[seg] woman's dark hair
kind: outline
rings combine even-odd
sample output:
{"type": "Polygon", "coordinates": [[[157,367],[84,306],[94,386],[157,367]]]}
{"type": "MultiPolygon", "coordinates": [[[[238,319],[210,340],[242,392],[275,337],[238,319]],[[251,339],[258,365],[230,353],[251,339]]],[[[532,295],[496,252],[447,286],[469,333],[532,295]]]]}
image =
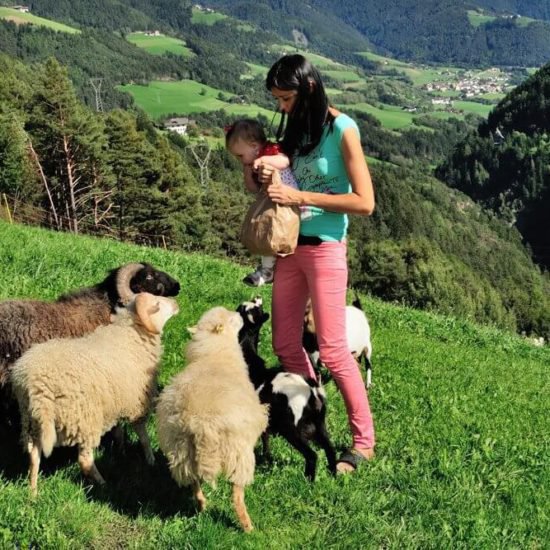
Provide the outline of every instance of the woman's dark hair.
{"type": "Polygon", "coordinates": [[[227,148],[238,139],[241,139],[249,143],[257,143],[261,145],[265,144],[267,140],[265,133],[261,124],[257,120],[251,119],[240,119],[229,126],[225,128],[226,136],[225,142],[227,148]]]}
{"type": "Polygon", "coordinates": [[[333,119],[328,110],[329,104],[319,72],[304,56],[298,54],[282,56],[270,69],[266,78],[266,88],[270,91],[273,87],[282,90],[291,90],[299,92],[292,111],[286,118],[283,112],[277,133],[277,138],[280,142],[285,153],[290,156],[307,154],[318,145],[321,139],[325,123],[332,123],[333,119]]]}

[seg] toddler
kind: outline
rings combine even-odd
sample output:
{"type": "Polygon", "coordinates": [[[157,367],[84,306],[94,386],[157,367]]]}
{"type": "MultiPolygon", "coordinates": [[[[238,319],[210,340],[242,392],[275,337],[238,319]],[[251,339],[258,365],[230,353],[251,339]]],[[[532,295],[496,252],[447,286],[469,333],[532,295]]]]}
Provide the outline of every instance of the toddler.
{"type": "MultiPolygon", "coordinates": [[[[243,167],[244,184],[249,192],[258,193],[262,187],[256,176],[256,171],[262,163],[280,171],[281,182],[294,188],[299,187],[290,168],[290,159],[282,151],[279,145],[268,141],[261,125],[258,121],[251,119],[240,119],[226,129],[226,147],[230,153],[240,161],[243,167]]],[[[272,283],[276,256],[262,256],[260,265],[255,271],[244,278],[243,282],[250,286],[260,286],[272,283]]]]}

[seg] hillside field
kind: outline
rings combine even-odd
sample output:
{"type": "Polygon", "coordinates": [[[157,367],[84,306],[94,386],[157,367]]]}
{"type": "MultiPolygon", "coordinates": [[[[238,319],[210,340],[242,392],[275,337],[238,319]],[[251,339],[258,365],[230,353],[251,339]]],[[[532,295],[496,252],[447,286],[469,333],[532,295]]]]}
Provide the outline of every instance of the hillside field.
{"type": "Polygon", "coordinates": [[[4,19],[12,21],[19,25],[20,24],[29,24],[46,27],[57,31],[71,33],[80,33],[81,31],[77,29],[61,23],[37,16],[31,13],[27,13],[21,12],[12,8],[0,6],[0,19],[4,19]]]}
{"type": "Polygon", "coordinates": [[[209,12],[193,7],[192,10],[192,14],[191,23],[194,24],[213,25],[217,22],[227,18],[228,16],[219,12],[213,11],[209,12]]]}
{"type": "Polygon", "coordinates": [[[144,110],[154,119],[174,113],[185,115],[200,112],[223,109],[232,114],[255,117],[260,113],[269,118],[273,117],[273,112],[255,105],[232,103],[219,99],[220,93],[227,98],[232,98],[233,94],[190,80],[180,81],[152,81],[146,86],[132,84],[117,86],[119,90],[130,93],[134,98],[138,106],[144,110]]]}
{"type": "Polygon", "coordinates": [[[185,57],[190,57],[194,55],[192,51],[186,47],[185,43],[183,40],[164,35],[156,36],[150,36],[146,35],[142,32],[138,32],[134,33],[130,33],[125,38],[130,42],[154,55],[162,55],[168,52],[185,57]]]}
{"type": "MultiPolygon", "coordinates": [[[[148,468],[136,443],[132,444],[124,457],[109,449],[98,454],[97,465],[107,481],[106,487],[91,487],[82,477],[71,453],[58,450],[42,463],[37,502],[30,500],[26,475],[26,458],[15,441],[4,439],[0,449],[0,548],[247,548],[545,548],[550,537],[550,437],[547,415],[550,405],[550,349],[535,348],[517,336],[457,320],[419,312],[362,297],[373,331],[373,386],[369,393],[377,431],[376,459],[350,476],[331,478],[325,470],[325,458],[320,455],[317,481],[312,485],[303,478],[303,459],[282,440],[273,441],[274,464],[258,464],[255,482],[246,492],[247,505],[256,530],[248,536],[238,530],[230,501],[230,486],[223,480],[216,488],[205,487],[209,508],[198,515],[188,492],[176,486],[157,447],[154,418],[149,426],[158,463],[148,468]]],[[[191,255],[0,223],[0,299],[20,297],[50,299],[68,290],[103,280],[107,270],[130,261],[148,261],[179,279],[182,285],[180,314],[169,322],[163,338],[165,349],[160,375],[160,387],[183,367],[182,350],[189,337],[185,328],[195,323],[203,312],[216,304],[232,308],[255,294],[240,281],[249,268],[197,254],[191,255]]],[[[343,403],[332,382],[326,386],[329,400],[328,427],[339,450],[350,444],[343,403]]],[[[275,361],[270,349],[270,329],[267,325],[262,332],[261,352],[272,366],[275,361]]],[[[259,289],[269,312],[271,287],[259,289]]]]}

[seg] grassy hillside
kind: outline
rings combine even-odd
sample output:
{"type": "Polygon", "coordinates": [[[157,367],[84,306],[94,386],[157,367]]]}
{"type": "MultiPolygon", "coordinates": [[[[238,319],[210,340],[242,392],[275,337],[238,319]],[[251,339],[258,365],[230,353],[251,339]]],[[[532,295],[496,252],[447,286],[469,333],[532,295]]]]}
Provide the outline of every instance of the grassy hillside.
{"type": "Polygon", "coordinates": [[[141,32],[136,32],[125,36],[128,41],[154,55],[162,55],[168,52],[185,57],[189,57],[193,56],[193,52],[188,48],[186,46],[184,41],[173,37],[164,35],[156,36],[151,36],[141,32]]]}
{"type": "Polygon", "coordinates": [[[73,27],[54,21],[34,15],[31,13],[27,13],[21,12],[12,8],[0,6],[0,19],[5,19],[16,23],[17,24],[29,24],[46,27],[56,31],[71,33],[80,33],[81,31],[73,27]]]}
{"type": "Polygon", "coordinates": [[[153,81],[147,86],[132,84],[117,87],[119,90],[131,93],[137,105],[153,118],[157,118],[171,113],[186,114],[224,109],[231,114],[254,117],[261,114],[269,118],[273,116],[272,112],[256,105],[232,103],[219,98],[230,99],[234,94],[202,84],[192,80],[183,80],[170,82],[162,81],[153,81]]]}
{"type": "MultiPolygon", "coordinates": [[[[374,387],[369,391],[378,437],[377,458],[354,476],[331,479],[324,470],[325,460],[321,456],[318,480],[311,486],[302,476],[303,460],[282,441],[275,441],[273,466],[259,464],[253,486],[247,492],[247,503],[257,530],[248,536],[238,531],[230,504],[230,488],[226,482],[205,491],[211,507],[198,516],[187,492],[176,487],[159,452],[155,468],[147,467],[137,446],[122,457],[105,450],[96,462],[109,483],[103,488],[88,487],[68,453],[58,450],[44,465],[39,480],[39,499],[32,504],[27,492],[26,459],[10,441],[0,447],[0,547],[81,548],[349,548],[544,547],[549,536],[550,437],[545,413],[550,405],[550,350],[534,348],[515,336],[451,319],[431,315],[363,298],[373,329],[374,387]]],[[[253,294],[239,282],[246,268],[200,255],[186,255],[0,223],[0,297],[53,298],[62,291],[101,280],[107,269],[128,261],[149,261],[181,280],[180,315],[168,323],[160,380],[162,386],[182,367],[181,350],[187,339],[185,327],[195,322],[203,311],[217,304],[232,308],[253,294]]],[[[330,383],[328,425],[335,443],[340,449],[349,443],[342,399],[330,383]]],[[[262,351],[270,364],[275,362],[269,348],[269,328],[264,328],[262,351]]],[[[269,310],[271,289],[261,289],[269,310]]],[[[155,426],[151,421],[150,430],[156,448],[155,426]]]]}

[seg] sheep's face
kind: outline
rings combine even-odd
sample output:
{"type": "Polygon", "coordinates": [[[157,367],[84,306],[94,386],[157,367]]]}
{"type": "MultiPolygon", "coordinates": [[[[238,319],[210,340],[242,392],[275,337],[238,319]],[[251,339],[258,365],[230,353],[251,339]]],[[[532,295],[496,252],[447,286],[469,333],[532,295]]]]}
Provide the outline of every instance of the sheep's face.
{"type": "Polygon", "coordinates": [[[156,269],[152,265],[144,263],[143,268],[136,273],[132,278],[130,282],[130,287],[133,293],[137,294],[144,292],[160,296],[177,296],[180,290],[180,284],[166,273],[156,269]]]}
{"type": "Polygon", "coordinates": [[[230,334],[236,337],[243,325],[243,321],[239,313],[230,311],[223,307],[215,307],[203,314],[196,326],[188,328],[189,332],[196,337],[202,334],[230,334]]]}
{"type": "Polygon", "coordinates": [[[253,327],[259,330],[262,326],[270,317],[268,313],[264,312],[263,307],[263,302],[261,297],[257,297],[249,302],[244,302],[238,306],[237,311],[243,320],[243,327],[244,329],[253,327]]]}
{"type": "Polygon", "coordinates": [[[170,298],[157,296],[147,293],[139,293],[135,299],[135,307],[136,313],[146,330],[153,334],[160,334],[166,322],[173,316],[179,312],[179,307],[176,301],[170,298]]]}

